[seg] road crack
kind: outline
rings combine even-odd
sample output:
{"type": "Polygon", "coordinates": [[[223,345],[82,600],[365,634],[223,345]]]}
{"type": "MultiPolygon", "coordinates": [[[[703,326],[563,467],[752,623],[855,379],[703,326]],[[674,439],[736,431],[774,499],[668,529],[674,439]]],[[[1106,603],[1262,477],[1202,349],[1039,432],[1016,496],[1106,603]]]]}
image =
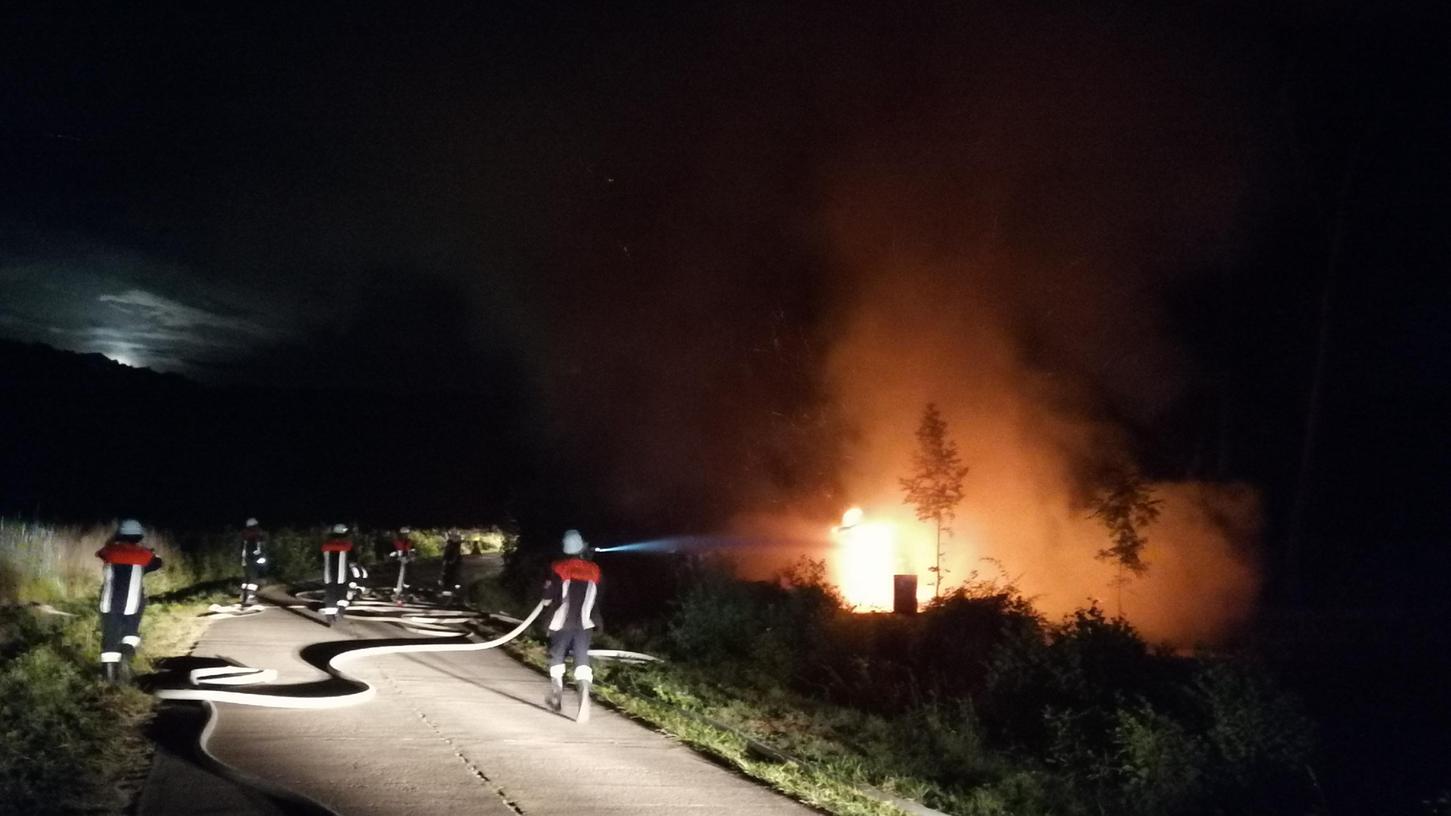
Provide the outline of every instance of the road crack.
{"type": "MultiPolygon", "coordinates": [[[[416,706],[409,704],[411,710],[440,740],[444,742],[469,772],[479,779],[514,813],[526,816],[524,811],[505,791],[502,786],[489,777],[487,773],[460,750],[453,739],[445,735],[440,727],[416,706]]],[[[385,672],[381,672],[389,685],[401,700],[410,699],[402,691],[390,675],[385,672]]]]}

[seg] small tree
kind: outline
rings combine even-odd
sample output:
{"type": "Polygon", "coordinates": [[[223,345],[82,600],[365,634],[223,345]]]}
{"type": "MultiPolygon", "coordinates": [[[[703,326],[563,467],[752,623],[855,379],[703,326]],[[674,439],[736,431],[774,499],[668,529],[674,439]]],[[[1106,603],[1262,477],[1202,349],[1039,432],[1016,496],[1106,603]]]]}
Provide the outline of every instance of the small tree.
{"type": "Polygon", "coordinates": [[[1118,616],[1123,614],[1122,596],[1123,588],[1133,576],[1143,575],[1149,568],[1141,556],[1148,541],[1143,531],[1159,518],[1161,500],[1154,497],[1152,487],[1145,482],[1136,468],[1126,465],[1115,469],[1106,484],[1096,496],[1093,516],[1100,519],[1110,533],[1111,546],[1099,550],[1096,557],[1100,560],[1113,562],[1118,570],[1113,583],[1118,591],[1118,616]]]}
{"type": "Polygon", "coordinates": [[[943,534],[952,535],[950,524],[955,518],[955,508],[963,498],[963,479],[970,468],[961,462],[955,442],[947,437],[947,424],[933,403],[927,403],[916,435],[918,447],[913,456],[912,474],[899,480],[907,504],[914,505],[918,520],[934,522],[936,537],[935,565],[928,569],[935,575],[934,598],[940,597],[942,578],[943,534]]]}

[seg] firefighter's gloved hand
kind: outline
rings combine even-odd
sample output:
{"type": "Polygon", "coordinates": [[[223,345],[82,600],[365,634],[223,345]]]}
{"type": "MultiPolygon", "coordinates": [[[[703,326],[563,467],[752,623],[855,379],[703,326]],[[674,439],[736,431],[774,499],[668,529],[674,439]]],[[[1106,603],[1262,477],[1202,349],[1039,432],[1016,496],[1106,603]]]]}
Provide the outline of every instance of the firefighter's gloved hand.
{"type": "Polygon", "coordinates": [[[259,557],[256,563],[260,565],[266,563],[266,560],[267,561],[265,557],[259,557]]]}

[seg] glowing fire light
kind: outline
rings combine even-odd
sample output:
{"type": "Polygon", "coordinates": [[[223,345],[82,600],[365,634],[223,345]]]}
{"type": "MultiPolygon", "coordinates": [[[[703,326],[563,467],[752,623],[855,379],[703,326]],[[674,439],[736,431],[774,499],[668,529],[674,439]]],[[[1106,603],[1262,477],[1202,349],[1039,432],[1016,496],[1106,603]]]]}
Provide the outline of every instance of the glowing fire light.
{"type": "Polygon", "coordinates": [[[835,581],[844,598],[859,611],[884,611],[892,609],[895,556],[895,527],[887,522],[865,521],[862,509],[854,506],[843,514],[841,525],[831,528],[831,536],[837,547],[834,557],[835,581]]]}

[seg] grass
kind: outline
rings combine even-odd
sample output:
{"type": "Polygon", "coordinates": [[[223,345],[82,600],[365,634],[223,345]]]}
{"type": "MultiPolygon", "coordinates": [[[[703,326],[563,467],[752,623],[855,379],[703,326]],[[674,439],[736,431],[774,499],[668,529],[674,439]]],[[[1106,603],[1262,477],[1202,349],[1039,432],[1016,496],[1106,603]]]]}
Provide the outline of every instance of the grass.
{"type": "MultiPolygon", "coordinates": [[[[107,686],[100,679],[99,615],[96,606],[100,570],[93,555],[109,535],[112,527],[58,527],[6,521],[0,528],[0,722],[0,798],[7,812],[31,814],[105,814],[126,812],[149,767],[153,745],[142,734],[154,710],[154,698],[134,688],[107,686]],[[50,613],[42,603],[63,614],[50,613]]],[[[184,553],[164,535],[152,533],[147,540],[168,561],[165,569],[146,578],[149,601],[142,622],[142,647],[133,666],[139,675],[151,671],[155,658],[188,653],[207,623],[199,616],[213,602],[227,597],[201,581],[224,574],[225,559],[210,553],[184,553]]]]}
{"type": "MultiPolygon", "coordinates": [[[[48,525],[0,518],[0,606],[29,603],[48,603],[98,597],[101,571],[94,553],[103,546],[115,530],[115,524],[75,525],[48,525]]],[[[148,576],[146,582],[147,594],[154,597],[241,572],[240,565],[231,556],[230,548],[212,544],[184,549],[166,531],[150,529],[143,543],[155,550],[165,563],[165,568],[148,576]]]]}
{"type": "MultiPolygon", "coordinates": [[[[860,766],[852,762],[826,762],[786,756],[751,730],[760,718],[732,716],[748,709],[753,715],[765,712],[737,701],[736,710],[701,699],[699,686],[678,680],[670,670],[601,664],[596,670],[595,694],[616,709],[663,732],[719,762],[804,803],[839,816],[901,816],[905,811],[867,795],[859,787],[868,782],[860,766]]],[[[546,667],[545,644],[534,638],[521,638],[504,648],[519,660],[543,672],[546,667]]],[[[614,647],[601,641],[601,647],[614,647]]]]}
{"type": "MultiPolygon", "coordinates": [[[[33,814],[121,813],[137,792],[150,762],[152,744],[141,735],[155,707],[153,697],[134,688],[106,686],[100,680],[98,614],[91,604],[71,601],[57,607],[71,616],[48,615],[32,608],[9,608],[0,613],[0,634],[6,659],[0,678],[0,797],[10,812],[33,814]]],[[[199,616],[216,597],[204,595],[148,605],[142,628],[143,645],[134,666],[139,674],[150,671],[156,657],[187,653],[206,624],[199,616]]]]}

